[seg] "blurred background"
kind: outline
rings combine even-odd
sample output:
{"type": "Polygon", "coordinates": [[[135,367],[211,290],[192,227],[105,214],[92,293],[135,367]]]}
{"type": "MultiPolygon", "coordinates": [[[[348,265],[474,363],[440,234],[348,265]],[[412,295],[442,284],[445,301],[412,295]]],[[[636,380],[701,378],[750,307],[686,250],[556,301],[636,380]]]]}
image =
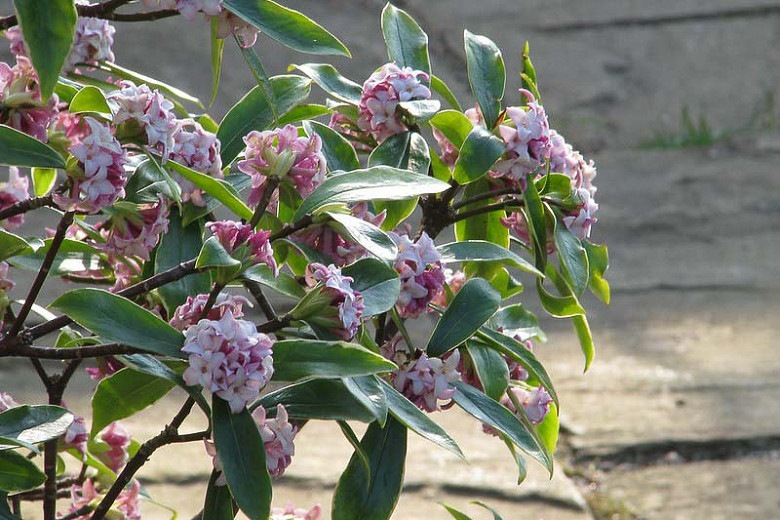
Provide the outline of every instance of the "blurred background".
{"type": "MultiPolygon", "coordinates": [[[[464,106],[471,105],[461,37],[465,28],[493,39],[503,51],[508,70],[506,105],[518,104],[520,51],[528,39],[550,125],[596,164],[599,212],[592,239],[609,245],[612,304],[608,308],[593,299],[586,301],[597,346],[596,360],[586,375],[575,334],[567,321],[543,320],[550,340],[536,350],[551,373],[561,399],[562,436],[554,479],[530,461],[528,481],[516,487],[516,468],[499,440],[483,435],[478,424],[451,411],[433,416],[458,439],[469,460],[468,465],[415,437],[410,444],[405,490],[394,519],[449,519],[437,502],[444,501],[481,519],[490,517],[467,501],[479,499],[495,507],[507,519],[780,519],[780,356],[777,349],[780,266],[780,3],[762,0],[480,0],[398,0],[395,5],[408,11],[429,34],[433,72],[448,83],[464,106]]],[[[209,25],[175,18],[142,24],[118,24],[114,47],[117,63],[178,86],[206,100],[210,97],[209,25]]],[[[283,4],[306,13],[339,37],[352,51],[353,59],[328,59],[346,76],[360,83],[387,59],[378,21],[384,3],[378,0],[284,0],[283,4]]],[[[275,504],[293,501],[302,508],[321,502],[327,513],[330,494],[352,450],[335,425],[310,424],[299,435],[295,462],[275,487],[275,504]]],[[[178,508],[186,519],[200,509],[211,463],[200,445],[165,449],[138,476],[159,502],[178,508]]],[[[234,44],[228,40],[219,95],[209,112],[217,121],[255,82],[234,44]]],[[[40,400],[39,385],[25,365],[4,359],[0,367],[0,388],[28,401],[40,400]]],[[[325,60],[288,51],[261,35],[256,47],[270,75],[285,73],[289,64],[325,60]]],[[[127,424],[140,441],[156,433],[182,399],[178,396],[127,424]]],[[[86,414],[92,382],[82,377],[65,400],[86,414]]],[[[144,505],[144,518],[171,518],[164,508],[144,505]]],[[[2,0],[0,14],[11,13],[11,1],[2,0]]],[[[0,59],[7,61],[10,55],[2,44],[0,59]]],[[[23,298],[24,283],[13,296],[23,298]]]]}

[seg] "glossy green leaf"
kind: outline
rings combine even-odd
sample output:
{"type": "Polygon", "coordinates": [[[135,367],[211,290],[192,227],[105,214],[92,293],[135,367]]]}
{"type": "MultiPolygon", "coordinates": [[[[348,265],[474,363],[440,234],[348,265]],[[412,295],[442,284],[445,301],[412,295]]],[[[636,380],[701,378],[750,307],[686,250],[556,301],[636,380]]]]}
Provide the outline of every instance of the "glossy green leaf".
{"type": "Polygon", "coordinates": [[[361,441],[362,446],[369,459],[371,472],[367,475],[358,455],[353,455],[339,480],[334,493],[332,520],[386,520],[390,518],[400,495],[403,482],[404,470],[407,447],[407,430],[402,424],[389,417],[384,427],[380,427],[377,423],[371,423],[361,441]]]}
{"type": "Polygon", "coordinates": [[[509,410],[483,393],[462,382],[457,382],[453,384],[457,390],[452,398],[456,404],[469,414],[492,427],[506,436],[518,447],[541,463],[552,473],[553,463],[552,457],[543,444],[529,430],[526,424],[522,422],[509,410]]]}
{"type": "Polygon", "coordinates": [[[241,218],[246,220],[250,220],[253,214],[252,210],[247,207],[238,195],[234,188],[227,182],[196,171],[172,160],[168,160],[165,164],[187,180],[191,182],[208,194],[218,200],[236,215],[241,218]]]}
{"type": "Polygon", "coordinates": [[[474,124],[461,112],[457,110],[443,110],[438,113],[430,120],[430,124],[444,135],[452,144],[455,148],[460,149],[472,130],[474,129],[474,124]]]}
{"type": "Polygon", "coordinates": [[[129,417],[153,404],[166,395],[176,384],[165,379],[126,368],[124,368],[100,381],[92,398],[92,427],[90,436],[93,437],[112,422],[129,417]]]}
{"type": "Polygon", "coordinates": [[[453,172],[453,177],[459,184],[466,184],[474,181],[486,175],[495,162],[501,157],[506,150],[506,146],[503,141],[481,126],[476,126],[471,130],[462,145],[453,172]]]}
{"type": "Polygon", "coordinates": [[[156,315],[131,301],[115,294],[99,289],[85,288],[71,291],[56,299],[51,306],[70,316],[73,320],[105,340],[129,345],[142,350],[166,356],[177,357],[185,357],[180,350],[184,339],[182,334],[156,315]]]}
{"type": "Polygon", "coordinates": [[[213,17],[210,22],[211,34],[211,53],[210,58],[212,75],[211,90],[209,105],[210,107],[214,102],[218,93],[221,77],[225,40],[226,39],[218,37],[219,17],[213,17]]]}
{"type": "Polygon", "coordinates": [[[353,278],[352,286],[353,290],[359,291],[363,298],[364,302],[363,317],[373,316],[391,309],[395,304],[400,293],[400,279],[395,269],[380,261],[369,258],[365,258],[342,268],[342,273],[353,278]]]}
{"type": "Polygon", "coordinates": [[[491,507],[480,501],[473,501],[469,502],[476,505],[477,505],[491,512],[493,516],[493,520],[502,520],[501,516],[500,516],[496,510],[491,507]]]}
{"type": "Polygon", "coordinates": [[[0,125],[0,164],[11,166],[55,168],[65,168],[65,162],[62,156],[51,147],[24,133],[5,125],[0,125]]]}
{"type": "Polygon", "coordinates": [[[286,46],[300,52],[319,55],[336,55],[350,57],[349,50],[336,37],[300,12],[290,9],[269,0],[224,0],[224,7],[265,34],[286,46]]]}
{"type": "Polygon", "coordinates": [[[46,478],[45,474],[41,471],[35,463],[24,456],[12,450],[0,451],[0,490],[5,491],[18,491],[35,488],[43,483],[46,478]]]}
{"type": "Polygon", "coordinates": [[[504,437],[502,439],[512,455],[517,465],[518,473],[517,485],[521,484],[527,477],[527,465],[524,457],[520,451],[516,447],[508,438],[504,437]]]}
{"type": "Polygon", "coordinates": [[[465,460],[463,453],[455,441],[444,429],[432,420],[429,415],[422,411],[391,385],[383,379],[378,379],[384,390],[390,414],[399,422],[415,433],[465,460]]]}
{"type": "Polygon", "coordinates": [[[148,159],[140,162],[135,169],[125,188],[127,195],[126,200],[138,203],[156,202],[161,195],[178,203],[181,203],[181,188],[168,171],[160,165],[159,161],[150,153],[148,159]]]}
{"type": "Polygon", "coordinates": [[[272,495],[272,486],[266,463],[264,443],[257,426],[249,411],[245,409],[236,414],[232,413],[227,402],[214,395],[212,402],[212,419],[213,437],[226,481],[235,500],[241,510],[252,520],[267,520],[270,514],[272,495]]]}
{"type": "MultiPolygon", "coordinates": [[[[102,261],[101,253],[93,246],[86,243],[64,238],[57,252],[49,272],[50,276],[79,272],[87,270],[94,271],[105,269],[105,265],[102,261]]],[[[9,259],[9,263],[19,268],[30,271],[39,271],[43,263],[45,257],[51,246],[53,239],[46,239],[41,247],[37,248],[34,252],[26,253],[9,259]]]]}
{"type": "Polygon", "coordinates": [[[497,122],[501,108],[501,102],[504,93],[506,77],[504,62],[500,51],[493,41],[483,36],[473,34],[466,30],[464,34],[469,82],[474,95],[482,112],[487,128],[492,129],[497,122]]]}
{"type": "Polygon", "coordinates": [[[261,88],[272,111],[274,126],[278,126],[277,102],[270,79],[260,58],[252,47],[244,47],[243,39],[240,35],[234,34],[234,36],[239,45],[241,52],[255,79],[257,84],[261,88]]]}
{"type": "Polygon", "coordinates": [[[33,189],[36,197],[47,195],[53,188],[56,182],[57,176],[57,170],[53,168],[32,168],[33,189]]]}
{"type": "Polygon", "coordinates": [[[497,310],[501,302],[500,296],[485,279],[474,278],[467,281],[450,303],[429,339],[426,351],[429,356],[439,356],[458,346],[473,335],[497,310]]]}
{"type": "Polygon", "coordinates": [[[233,509],[233,500],[228,486],[223,485],[219,486],[215,484],[221,474],[215,470],[211,474],[207,487],[202,516],[198,517],[198,520],[234,520],[236,512],[233,509]]]}
{"type": "Polygon", "coordinates": [[[556,296],[550,293],[545,289],[540,280],[537,280],[537,291],[543,308],[553,317],[562,318],[580,315],[584,315],[585,311],[581,306],[576,297],[572,295],[560,296],[556,296]]]}
{"type": "Polygon", "coordinates": [[[609,261],[607,247],[606,245],[598,245],[585,241],[581,242],[587,252],[589,271],[589,286],[594,295],[606,304],[610,304],[610,287],[608,282],[603,276],[609,266],[609,261]]]}
{"type": "Polygon", "coordinates": [[[544,271],[547,263],[547,227],[545,215],[545,209],[535,185],[529,178],[526,188],[523,193],[523,197],[525,205],[523,209],[526,219],[528,223],[529,233],[532,243],[535,259],[535,264],[540,271],[544,271]]]}
{"type": "Polygon", "coordinates": [[[261,86],[256,86],[251,90],[229,110],[221,122],[217,135],[222,145],[221,150],[222,163],[226,165],[232,162],[244,147],[243,137],[254,130],[260,131],[270,128],[273,124],[276,117],[282,117],[308,97],[310,90],[310,80],[297,76],[274,76],[270,80],[273,96],[276,100],[276,114],[268,101],[266,94],[261,86]]]}
{"type": "MultiPolygon", "coordinates": [[[[41,405],[35,406],[24,405],[11,408],[0,414],[0,437],[10,440],[31,445],[37,444],[62,436],[73,421],[74,416],[63,407],[48,405],[41,405]]],[[[0,451],[8,449],[14,446],[0,443],[0,451]]]]}
{"type": "Polygon", "coordinates": [[[449,184],[418,173],[385,166],[377,166],[366,169],[357,170],[329,177],[311,194],[304,200],[294,216],[294,221],[328,204],[356,202],[378,200],[400,200],[425,194],[442,192],[449,188],[449,184]]]}
{"type": "Polygon", "coordinates": [[[284,340],[275,342],[273,351],[274,365],[274,380],[293,381],[308,377],[335,378],[366,375],[391,371],[397,366],[383,357],[357,344],[340,341],[284,340]]]}
{"type": "Polygon", "coordinates": [[[573,316],[572,320],[585,360],[585,366],[584,371],[587,371],[591,364],[595,355],[595,346],[589,324],[584,313],[581,315],[573,316]]]}
{"type": "Polygon", "coordinates": [[[439,502],[455,520],[473,520],[469,516],[453,507],[446,504],[439,502]]]}
{"type": "Polygon", "coordinates": [[[286,386],[263,396],[261,400],[262,406],[268,409],[282,403],[291,419],[350,420],[355,420],[368,423],[376,420],[375,414],[363,405],[364,399],[357,399],[345,386],[342,381],[335,379],[314,379],[286,386]]]}
{"type": "Polygon", "coordinates": [[[231,268],[240,267],[241,262],[233,258],[224,248],[216,237],[212,236],[205,241],[196,261],[196,267],[200,268],[211,267],[222,267],[231,268]]]}
{"type": "Polygon", "coordinates": [[[545,418],[541,423],[537,425],[537,431],[548,451],[554,455],[559,435],[560,426],[559,421],[559,416],[557,408],[555,404],[551,402],[550,409],[545,418]]]}
{"type": "Polygon", "coordinates": [[[322,152],[326,158],[328,171],[352,171],[360,168],[360,163],[358,159],[356,151],[346,138],[337,132],[329,127],[320,123],[312,121],[306,121],[302,124],[306,132],[310,137],[314,134],[318,135],[322,142],[322,152]]]}
{"type": "Polygon", "coordinates": [[[388,409],[388,403],[381,383],[382,379],[373,375],[371,376],[365,376],[345,378],[341,380],[344,386],[361,405],[372,414],[377,422],[383,427],[387,419],[388,409]]]}
{"type": "Polygon", "coordinates": [[[526,41],[522,53],[522,71],[521,75],[522,83],[522,88],[529,90],[535,95],[536,99],[540,104],[542,100],[537,88],[537,77],[535,68],[530,58],[530,46],[528,41],[526,41]]]}
{"type": "Polygon", "coordinates": [[[431,75],[431,90],[440,96],[445,101],[449,104],[451,108],[459,112],[463,111],[455,95],[442,79],[435,75],[431,75]]]}
{"type": "Polygon", "coordinates": [[[478,378],[481,383],[486,395],[495,400],[500,400],[509,385],[509,378],[510,376],[507,363],[503,356],[496,350],[490,348],[479,342],[471,341],[467,341],[466,348],[471,359],[478,378]]]}
{"type": "Polygon", "coordinates": [[[359,103],[362,93],[362,86],[342,76],[332,65],[324,63],[309,63],[300,65],[292,65],[291,68],[295,68],[310,78],[328,94],[339,100],[355,105],[359,103]]]}
{"type": "Polygon", "coordinates": [[[365,220],[353,216],[349,214],[333,212],[327,212],[327,215],[335,222],[334,227],[339,230],[342,235],[363,247],[367,251],[378,258],[388,261],[393,261],[397,254],[397,247],[391,238],[378,227],[365,220]]]}
{"type": "MultiPolygon", "coordinates": [[[[389,61],[394,62],[400,67],[409,67],[414,70],[421,70],[430,77],[431,69],[428,51],[428,37],[420,27],[408,13],[388,3],[382,11],[381,23],[383,36],[387,47],[389,61]]],[[[428,84],[428,81],[423,80],[423,83],[428,84]]]]}
{"type": "Polygon", "coordinates": [[[22,238],[1,228],[0,229],[0,261],[4,260],[25,251],[29,248],[29,244],[22,238]]]}
{"type": "Polygon", "coordinates": [[[315,104],[302,104],[293,108],[285,115],[279,118],[278,117],[277,125],[281,127],[302,121],[315,119],[325,115],[330,115],[334,112],[325,105],[315,104]]]}
{"type": "Polygon", "coordinates": [[[437,247],[441,255],[441,262],[444,264],[456,262],[475,262],[498,261],[518,268],[524,271],[543,277],[544,275],[526,260],[510,250],[490,242],[479,240],[471,240],[448,243],[437,247]]]}
{"type": "Polygon", "coordinates": [[[494,330],[501,330],[505,335],[513,337],[519,337],[519,341],[525,341],[531,339],[537,339],[543,342],[546,341],[546,336],[540,327],[536,315],[529,311],[521,304],[514,304],[499,309],[494,315],[489,322],[489,327],[494,330]]]}
{"type": "MultiPolygon", "coordinates": [[[[203,198],[205,206],[197,206],[191,203],[183,205],[183,225],[186,226],[197,220],[202,219],[222,206],[220,201],[208,194],[204,194],[203,198]]],[[[235,195],[240,199],[240,194],[250,186],[252,181],[251,177],[242,173],[238,172],[236,173],[229,173],[225,176],[224,182],[230,185],[232,188],[225,187],[230,193],[235,195]]]]}
{"type": "MultiPolygon", "coordinates": [[[[361,444],[355,433],[346,421],[337,421],[338,425],[348,442],[353,446],[354,454],[363,465],[363,467],[365,474],[370,475],[371,471],[370,461],[368,455],[361,444]]],[[[367,480],[366,485],[367,486],[371,483],[367,480]]]]}
{"type": "Polygon", "coordinates": [[[562,274],[577,296],[581,296],[588,286],[589,270],[588,260],[586,252],[577,238],[562,225],[557,225],[555,230],[554,239],[558,256],[560,263],[562,274]]]}
{"type": "Polygon", "coordinates": [[[75,94],[68,107],[68,111],[72,113],[95,113],[104,115],[110,118],[112,111],[105,96],[101,90],[94,86],[85,86],[75,94]]]}
{"type": "Polygon", "coordinates": [[[251,267],[242,273],[242,278],[254,281],[272,289],[286,296],[298,299],[304,296],[306,292],[297,280],[288,274],[281,272],[276,276],[266,264],[258,264],[251,267]]]}
{"type": "MultiPolygon", "coordinates": [[[[203,244],[202,236],[203,230],[199,222],[193,222],[183,227],[180,214],[177,208],[173,207],[170,211],[168,232],[162,235],[160,243],[157,248],[154,263],[155,274],[168,270],[180,264],[194,259],[198,256],[203,244]]],[[[160,287],[158,291],[169,314],[177,307],[186,301],[187,296],[208,293],[211,287],[208,273],[202,273],[187,276],[179,280],[160,287]]]]}
{"type": "Polygon", "coordinates": [[[30,59],[39,79],[42,100],[47,101],[53,92],[59,76],[69,54],[74,40],[77,18],[77,14],[73,0],[47,0],[45,9],[35,0],[13,0],[17,18],[30,59]]]}
{"type": "Polygon", "coordinates": [[[156,79],[134,71],[120,66],[115,63],[105,61],[100,63],[100,69],[106,71],[112,76],[124,79],[128,79],[139,85],[142,84],[148,85],[151,89],[157,89],[172,101],[176,102],[176,99],[194,104],[203,109],[203,104],[197,97],[193,96],[182,90],[167,84],[156,79]]]}
{"type": "Polygon", "coordinates": [[[432,118],[435,114],[439,112],[441,105],[438,100],[424,99],[426,100],[419,100],[403,101],[398,103],[398,108],[413,118],[416,122],[421,123],[426,122],[432,118]]]}

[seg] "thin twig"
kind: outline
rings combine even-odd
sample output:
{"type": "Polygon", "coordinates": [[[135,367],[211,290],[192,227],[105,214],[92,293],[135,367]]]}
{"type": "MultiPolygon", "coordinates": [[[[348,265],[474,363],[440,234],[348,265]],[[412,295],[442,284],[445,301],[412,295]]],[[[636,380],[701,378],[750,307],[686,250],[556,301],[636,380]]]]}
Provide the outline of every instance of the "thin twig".
{"type": "MultiPolygon", "coordinates": [[[[114,21],[136,22],[143,21],[153,21],[181,14],[176,10],[162,10],[147,12],[124,14],[114,12],[120,7],[131,2],[133,0],[110,0],[101,4],[89,5],[76,5],[77,12],[80,17],[87,17],[103,19],[114,21]]],[[[18,20],[15,14],[0,18],[0,30],[5,30],[18,25],[18,20]]]]}
{"type": "Polygon", "coordinates": [[[456,210],[469,205],[483,200],[495,198],[505,195],[515,194],[519,196],[522,192],[516,187],[507,188],[485,192],[459,201],[452,204],[452,209],[456,210]]]}
{"type": "Polygon", "coordinates": [[[257,331],[264,333],[275,332],[284,328],[288,326],[292,321],[292,316],[290,313],[286,313],[257,326],[257,331]]]}
{"type": "Polygon", "coordinates": [[[50,207],[54,206],[53,195],[49,194],[44,196],[31,198],[20,201],[5,208],[0,211],[0,221],[4,220],[23,213],[43,207],[50,207]]]}
{"type": "Polygon", "coordinates": [[[261,310],[268,320],[272,320],[278,317],[270,302],[265,295],[260,284],[253,280],[244,279],[243,283],[245,287],[256,300],[261,310]]]}
{"type": "Polygon", "coordinates": [[[510,207],[515,206],[522,206],[522,201],[512,199],[510,200],[476,208],[456,214],[451,220],[451,223],[457,222],[477,215],[498,211],[505,210],[510,207]]]}
{"type": "Polygon", "coordinates": [[[305,215],[295,222],[291,224],[285,224],[280,231],[270,235],[269,240],[272,242],[286,237],[312,224],[313,218],[310,214],[305,215]]]}
{"type": "Polygon", "coordinates": [[[272,176],[267,182],[263,196],[257,205],[254,213],[250,221],[250,225],[253,230],[256,227],[263,215],[274,193],[280,182],[280,177],[276,176],[272,176]]]}

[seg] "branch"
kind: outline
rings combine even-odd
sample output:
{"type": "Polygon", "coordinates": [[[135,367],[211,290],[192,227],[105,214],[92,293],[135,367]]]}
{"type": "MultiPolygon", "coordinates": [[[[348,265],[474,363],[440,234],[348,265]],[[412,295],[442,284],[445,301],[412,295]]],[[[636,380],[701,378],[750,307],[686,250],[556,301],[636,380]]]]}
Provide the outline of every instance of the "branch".
{"type": "Polygon", "coordinates": [[[78,347],[64,348],[28,345],[20,344],[12,345],[7,348],[0,351],[0,357],[27,357],[33,359],[78,360],[90,358],[141,353],[143,351],[133,347],[124,344],[114,343],[78,347]]]}
{"type": "Polygon", "coordinates": [[[280,231],[270,235],[269,240],[272,242],[286,237],[312,224],[314,218],[309,214],[302,216],[298,221],[291,224],[285,224],[280,231]]]}
{"type": "Polygon", "coordinates": [[[257,331],[264,333],[274,332],[279,330],[289,325],[292,321],[292,317],[290,313],[286,313],[267,322],[257,326],[257,331]]]}
{"type": "Polygon", "coordinates": [[[484,200],[512,194],[517,195],[521,195],[522,193],[517,187],[510,187],[497,190],[488,191],[459,201],[452,204],[452,209],[456,210],[471,204],[484,200]]]}
{"type": "Polygon", "coordinates": [[[32,198],[20,201],[12,205],[0,210],[0,221],[10,218],[17,215],[25,213],[29,211],[43,207],[54,207],[53,194],[32,198]]]}
{"type": "Polygon", "coordinates": [[[273,195],[273,193],[279,185],[281,179],[277,176],[273,176],[268,181],[262,198],[257,205],[254,213],[250,221],[250,225],[253,230],[256,227],[263,215],[273,195]]]}
{"type": "Polygon", "coordinates": [[[516,206],[522,206],[523,202],[515,199],[511,199],[509,200],[476,208],[456,214],[451,220],[451,223],[457,222],[474,216],[495,211],[505,210],[509,207],[516,206]]]}
{"type": "MultiPolygon", "coordinates": [[[[76,5],[77,12],[80,17],[87,17],[103,19],[114,21],[136,22],[141,21],[152,21],[181,14],[176,10],[163,10],[148,12],[125,14],[121,14],[114,12],[119,8],[131,2],[133,0],[109,0],[103,3],[92,5],[76,5]]],[[[16,15],[11,15],[6,17],[0,18],[0,30],[6,30],[19,24],[16,15]]]]}

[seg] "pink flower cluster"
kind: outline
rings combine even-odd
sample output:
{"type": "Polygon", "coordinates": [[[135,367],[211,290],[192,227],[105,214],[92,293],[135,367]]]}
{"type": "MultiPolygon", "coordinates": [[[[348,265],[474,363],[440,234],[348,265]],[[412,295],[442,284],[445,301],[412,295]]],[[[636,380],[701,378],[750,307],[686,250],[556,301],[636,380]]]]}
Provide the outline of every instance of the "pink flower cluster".
{"type": "MultiPolygon", "coordinates": [[[[293,235],[293,240],[307,245],[331,259],[336,266],[341,267],[352,263],[366,255],[366,250],[358,244],[346,239],[335,229],[327,224],[310,226],[293,235]]],[[[352,216],[359,218],[378,227],[384,222],[386,215],[386,210],[376,215],[368,211],[368,203],[362,202],[355,205],[351,210],[352,216]]]]}
{"type": "Polygon", "coordinates": [[[306,270],[306,282],[309,287],[315,287],[322,283],[321,293],[329,297],[329,307],[337,309],[338,323],[334,323],[329,318],[329,314],[326,310],[309,319],[313,322],[324,325],[343,339],[348,340],[354,337],[360,327],[364,304],[362,295],[352,288],[353,278],[342,275],[341,270],[332,264],[327,266],[317,263],[311,263],[306,270]]]}
{"type": "MultiPolygon", "coordinates": [[[[15,167],[9,167],[9,181],[0,183],[0,210],[6,209],[18,202],[25,200],[29,197],[29,179],[19,175],[19,170],[15,167]]],[[[7,230],[14,230],[23,224],[24,220],[24,213],[0,221],[0,228],[4,228],[7,230]]]]}
{"type": "MultiPolygon", "coordinates": [[[[548,413],[552,399],[548,392],[541,386],[535,388],[527,389],[517,386],[512,386],[508,390],[522,407],[525,413],[533,424],[538,424],[542,422],[548,413]]],[[[512,399],[506,396],[500,402],[514,413],[518,412],[512,399]]]]}
{"type": "MultiPolygon", "coordinates": [[[[465,283],[466,281],[466,276],[464,272],[460,270],[453,270],[445,267],[444,272],[445,282],[452,292],[453,295],[457,294],[465,283]]],[[[432,300],[432,303],[441,307],[445,307],[448,305],[447,292],[443,290],[432,300]]]]}
{"type": "Polygon", "coordinates": [[[95,367],[89,367],[84,370],[90,378],[95,381],[99,381],[113,374],[125,366],[113,356],[105,356],[95,359],[96,365],[95,367]]]}
{"type": "Polygon", "coordinates": [[[242,39],[244,48],[253,46],[256,42],[258,30],[253,26],[225,9],[222,4],[222,0],[142,0],[143,5],[149,8],[174,9],[180,12],[185,19],[194,20],[198,14],[204,14],[208,20],[217,17],[217,37],[223,39],[234,33],[242,39]]]}
{"type": "Polygon", "coordinates": [[[125,124],[134,125],[132,130],[122,130],[123,133],[130,133],[134,130],[143,131],[149,146],[161,152],[165,157],[173,147],[174,141],[173,136],[179,125],[173,111],[174,105],[157,90],[152,91],[147,85],[136,86],[132,81],[124,80],[120,82],[120,89],[108,94],[107,99],[115,106],[114,125],[120,125],[125,124]]]}
{"type": "MultiPolygon", "coordinates": [[[[81,64],[96,66],[99,61],[114,62],[114,55],[111,48],[114,41],[115,28],[105,20],[87,17],[79,17],[75,30],[74,42],[64,68],[65,73],[71,71],[81,64]]],[[[19,26],[6,30],[5,35],[10,41],[11,52],[18,56],[27,56],[28,54],[19,26]]]]}
{"type": "Polygon", "coordinates": [[[225,293],[220,293],[217,298],[215,303],[206,315],[202,316],[207,302],[210,297],[206,294],[200,294],[194,297],[188,296],[185,303],[176,308],[169,322],[171,326],[181,331],[183,331],[189,327],[195,325],[200,319],[205,318],[211,320],[219,320],[224,316],[227,311],[231,312],[234,318],[239,318],[244,315],[243,310],[244,305],[251,307],[251,303],[245,297],[232,295],[225,293]]]}
{"type": "Polygon", "coordinates": [[[514,125],[503,124],[499,126],[499,132],[507,147],[507,151],[504,157],[495,164],[492,175],[499,178],[503,178],[509,182],[522,184],[527,174],[536,171],[550,156],[550,132],[548,120],[543,106],[536,101],[533,95],[528,91],[521,88],[520,93],[527,97],[528,101],[526,107],[508,107],[505,113],[514,125]]]}
{"type": "Polygon", "coordinates": [[[272,507],[270,520],[320,520],[322,513],[321,507],[317,504],[308,510],[301,508],[297,508],[292,504],[287,504],[284,508],[272,507]]]}
{"type": "MultiPolygon", "coordinates": [[[[169,158],[197,171],[215,178],[223,178],[222,165],[220,154],[220,143],[215,134],[207,131],[197,122],[188,119],[180,121],[173,133],[173,146],[169,158]]],[[[174,177],[182,190],[182,200],[190,201],[197,206],[205,206],[202,190],[198,188],[192,183],[174,172],[174,177]]]]}
{"type": "Polygon", "coordinates": [[[445,281],[445,276],[440,261],[441,257],[433,241],[424,231],[416,242],[412,242],[408,236],[388,233],[398,247],[398,255],[395,261],[394,266],[401,279],[401,291],[396,307],[403,318],[414,318],[427,311],[427,305],[442,292],[445,281]]]}
{"type": "Polygon", "coordinates": [[[369,77],[364,84],[360,101],[358,106],[359,116],[357,123],[359,128],[373,135],[377,142],[381,142],[391,136],[409,130],[397,112],[398,104],[405,101],[430,99],[432,93],[422,81],[429,81],[429,76],[421,71],[413,70],[409,67],[399,68],[395,63],[387,63],[369,77]]]}
{"type": "Polygon", "coordinates": [[[127,181],[127,177],[124,167],[126,160],[122,146],[113,136],[109,127],[88,116],[84,119],[89,128],[89,134],[84,137],[80,143],[71,147],[70,152],[78,161],[78,167],[69,169],[68,174],[72,182],[69,195],[55,194],[54,199],[59,207],[67,211],[81,211],[89,213],[96,213],[101,209],[111,205],[125,194],[124,188],[127,181]]]}
{"type": "Polygon", "coordinates": [[[112,471],[119,472],[127,462],[129,457],[127,451],[130,445],[131,437],[125,428],[118,422],[113,422],[100,432],[98,436],[99,440],[108,445],[108,450],[98,455],[112,471]]]}
{"type": "Polygon", "coordinates": [[[219,320],[202,319],[196,324],[185,330],[185,340],[182,351],[189,354],[189,366],[182,376],[188,385],[199,385],[228,402],[232,411],[237,414],[251,401],[258,397],[260,391],[269,381],[273,373],[273,365],[272,352],[273,342],[267,335],[257,332],[255,325],[248,321],[236,319],[228,308],[219,320]]]}
{"type": "Polygon", "coordinates": [[[272,232],[265,230],[254,231],[250,225],[232,221],[207,222],[206,228],[212,233],[227,252],[242,262],[247,261],[252,265],[263,263],[267,265],[274,273],[278,274],[278,267],[274,258],[274,253],[269,238],[272,232]]]}
{"type": "MultiPolygon", "coordinates": [[[[119,518],[122,520],[141,520],[140,501],[141,484],[135,479],[118,496],[107,517],[112,518],[119,518]]],[[[73,485],[71,488],[71,503],[69,509],[69,513],[74,513],[83,507],[96,504],[99,500],[101,496],[91,478],[87,478],[81,485],[73,485]]],[[[88,513],[74,518],[74,520],[88,520],[92,515],[92,510],[88,513]]]]}
{"type": "Polygon", "coordinates": [[[29,59],[23,56],[18,56],[16,65],[12,67],[0,61],[0,105],[3,109],[0,113],[0,123],[8,126],[34,137],[43,142],[47,142],[47,129],[57,114],[57,98],[55,94],[46,102],[42,101],[37,76],[29,59]]]}
{"type": "Polygon", "coordinates": [[[161,196],[157,203],[141,205],[133,214],[126,213],[118,214],[112,217],[105,248],[111,255],[120,257],[137,256],[144,260],[149,260],[151,250],[157,245],[160,235],[168,231],[168,206],[161,196]]]}
{"type": "Polygon", "coordinates": [[[571,178],[572,187],[576,192],[580,204],[576,209],[569,212],[563,219],[564,223],[571,232],[580,239],[589,238],[592,225],[598,220],[594,216],[599,207],[594,198],[597,188],[592,184],[597,172],[593,160],[586,161],[582,155],[569,144],[565,140],[557,131],[551,130],[551,141],[550,168],[552,172],[563,173],[571,178]]]}
{"type": "Polygon", "coordinates": [[[239,170],[252,178],[252,189],[248,198],[248,204],[253,207],[264,198],[268,177],[276,176],[291,180],[297,193],[304,199],[325,180],[326,160],[322,150],[321,138],[315,134],[310,137],[299,137],[297,128],[291,124],[284,127],[261,132],[253,131],[243,138],[246,145],[245,159],[237,163],[239,170]]]}

